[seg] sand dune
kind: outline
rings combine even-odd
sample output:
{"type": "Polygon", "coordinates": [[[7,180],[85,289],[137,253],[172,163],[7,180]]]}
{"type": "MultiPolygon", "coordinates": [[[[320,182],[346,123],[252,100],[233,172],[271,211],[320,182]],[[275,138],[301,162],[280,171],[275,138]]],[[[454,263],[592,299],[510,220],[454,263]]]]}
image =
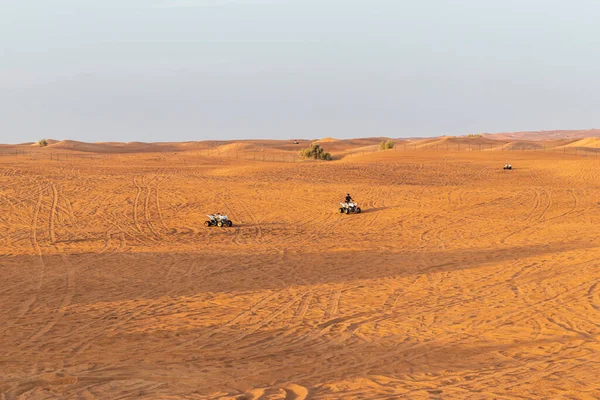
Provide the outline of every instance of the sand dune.
{"type": "Polygon", "coordinates": [[[414,144],[416,148],[435,148],[440,149],[449,148],[458,149],[462,146],[463,149],[467,148],[476,149],[487,149],[499,146],[499,141],[480,137],[442,137],[440,138],[431,138],[415,141],[414,144]]]}
{"type": "Polygon", "coordinates": [[[594,148],[599,148],[600,146],[600,138],[583,138],[585,139],[576,140],[564,145],[566,147],[575,147],[594,148]]]}
{"type": "MultiPolygon", "coordinates": [[[[600,222],[600,158],[576,156],[567,152],[443,150],[427,147],[370,152],[330,162],[277,162],[229,157],[226,153],[264,147],[271,154],[291,154],[298,147],[289,141],[91,144],[63,141],[39,152],[72,151],[83,156],[57,160],[9,153],[0,157],[0,262],[4,285],[0,289],[0,399],[156,399],[325,399],[394,398],[428,399],[599,398],[600,350],[600,234],[595,228],[600,222]],[[205,213],[226,212],[235,224],[232,228],[204,228],[205,213]],[[365,211],[354,215],[339,214],[338,204],[349,191],[365,211]],[[507,159],[516,169],[501,170],[507,159]]],[[[325,150],[346,154],[379,143],[376,139],[324,141],[325,150]]],[[[485,143],[482,138],[445,138],[443,143],[485,143]]]]}
{"type": "Polygon", "coordinates": [[[139,153],[178,151],[186,146],[184,144],[176,143],[155,143],[133,142],[124,143],[116,142],[103,142],[91,143],[69,140],[58,141],[50,142],[46,149],[47,151],[54,150],[66,150],[78,152],[95,153],[139,153]]]}
{"type": "Polygon", "coordinates": [[[516,142],[511,142],[507,143],[500,148],[503,150],[540,150],[544,149],[544,145],[539,142],[514,141],[516,142]]]}
{"type": "Polygon", "coordinates": [[[539,131],[509,132],[511,133],[482,134],[484,137],[492,139],[507,140],[519,140],[532,141],[551,140],[570,139],[574,139],[600,136],[600,129],[589,129],[585,130],[561,130],[539,131]]]}

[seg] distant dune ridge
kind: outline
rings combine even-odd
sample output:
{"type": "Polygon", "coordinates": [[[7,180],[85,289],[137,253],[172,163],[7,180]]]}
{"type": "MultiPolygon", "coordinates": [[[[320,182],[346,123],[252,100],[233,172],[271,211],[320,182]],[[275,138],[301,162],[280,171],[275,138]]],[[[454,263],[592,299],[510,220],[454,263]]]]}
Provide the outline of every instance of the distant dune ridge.
{"type": "Polygon", "coordinates": [[[234,155],[251,153],[255,155],[260,154],[264,157],[278,155],[291,157],[298,154],[300,150],[314,143],[320,145],[336,158],[378,151],[381,141],[391,140],[395,142],[397,149],[478,150],[476,151],[504,150],[529,151],[571,149],[600,149],[600,129],[579,130],[526,131],[521,132],[430,137],[426,138],[403,138],[373,137],[346,139],[327,137],[319,139],[297,139],[275,140],[215,140],[176,142],[86,142],[71,140],[47,139],[48,146],[41,148],[36,141],[14,145],[0,145],[0,152],[20,151],[24,152],[38,149],[45,152],[66,151],[77,153],[119,154],[205,151],[214,154],[234,155]]]}
{"type": "Polygon", "coordinates": [[[573,139],[593,137],[600,137],[600,129],[590,129],[586,130],[561,130],[539,131],[529,131],[506,133],[494,133],[496,134],[483,133],[482,136],[492,139],[499,140],[519,140],[538,141],[562,139],[573,139]]]}

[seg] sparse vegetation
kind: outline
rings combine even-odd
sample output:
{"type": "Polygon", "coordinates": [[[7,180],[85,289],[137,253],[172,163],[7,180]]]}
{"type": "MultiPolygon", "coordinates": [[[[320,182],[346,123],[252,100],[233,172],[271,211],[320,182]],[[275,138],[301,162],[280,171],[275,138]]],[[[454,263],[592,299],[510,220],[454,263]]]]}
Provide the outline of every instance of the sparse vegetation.
{"type": "Polygon", "coordinates": [[[380,150],[382,150],[391,149],[395,147],[395,142],[391,140],[386,140],[388,141],[382,141],[379,146],[380,150]]]}
{"type": "Polygon", "coordinates": [[[38,141],[38,145],[41,147],[45,147],[48,146],[48,142],[47,139],[43,138],[38,141]]]}
{"type": "Polygon", "coordinates": [[[482,137],[482,134],[468,134],[468,138],[473,138],[482,137]]]}
{"type": "Polygon", "coordinates": [[[300,152],[300,157],[309,159],[307,158],[318,160],[331,160],[332,158],[330,153],[325,152],[323,148],[318,144],[312,144],[311,147],[302,149],[300,152]]]}

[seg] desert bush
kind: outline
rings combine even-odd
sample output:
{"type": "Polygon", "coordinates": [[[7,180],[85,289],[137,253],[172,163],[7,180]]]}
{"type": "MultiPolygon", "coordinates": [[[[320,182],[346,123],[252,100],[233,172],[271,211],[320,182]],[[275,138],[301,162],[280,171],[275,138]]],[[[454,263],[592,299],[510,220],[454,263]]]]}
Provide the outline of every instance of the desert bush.
{"type": "Polygon", "coordinates": [[[300,156],[303,158],[310,158],[312,157],[312,153],[311,148],[305,148],[300,150],[300,156]]]}
{"type": "Polygon", "coordinates": [[[382,150],[391,149],[395,147],[395,142],[391,140],[386,140],[388,141],[382,141],[379,146],[380,150],[382,150]]]}
{"type": "Polygon", "coordinates": [[[331,160],[332,158],[330,153],[325,152],[323,148],[318,144],[312,144],[311,147],[302,149],[300,151],[300,156],[303,158],[311,158],[316,160],[320,159],[321,160],[331,160]]]}
{"type": "Polygon", "coordinates": [[[472,138],[481,137],[483,136],[480,134],[468,134],[468,138],[472,138]]]}
{"type": "Polygon", "coordinates": [[[41,147],[45,147],[48,146],[48,142],[47,139],[43,138],[45,139],[41,139],[38,141],[38,145],[41,147]]]}

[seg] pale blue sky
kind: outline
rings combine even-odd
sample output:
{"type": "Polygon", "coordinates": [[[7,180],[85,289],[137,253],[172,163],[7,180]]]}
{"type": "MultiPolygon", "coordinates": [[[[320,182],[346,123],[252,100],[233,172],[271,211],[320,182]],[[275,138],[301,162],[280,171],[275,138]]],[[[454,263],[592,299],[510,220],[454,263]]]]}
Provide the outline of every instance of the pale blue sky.
{"type": "Polygon", "coordinates": [[[600,105],[600,2],[589,0],[507,0],[497,1],[475,0],[352,1],[330,0],[259,1],[245,0],[46,0],[0,0],[0,142],[9,143],[37,140],[42,137],[96,141],[168,141],[236,138],[292,138],[388,136],[394,137],[526,130],[600,127],[600,105]]]}

